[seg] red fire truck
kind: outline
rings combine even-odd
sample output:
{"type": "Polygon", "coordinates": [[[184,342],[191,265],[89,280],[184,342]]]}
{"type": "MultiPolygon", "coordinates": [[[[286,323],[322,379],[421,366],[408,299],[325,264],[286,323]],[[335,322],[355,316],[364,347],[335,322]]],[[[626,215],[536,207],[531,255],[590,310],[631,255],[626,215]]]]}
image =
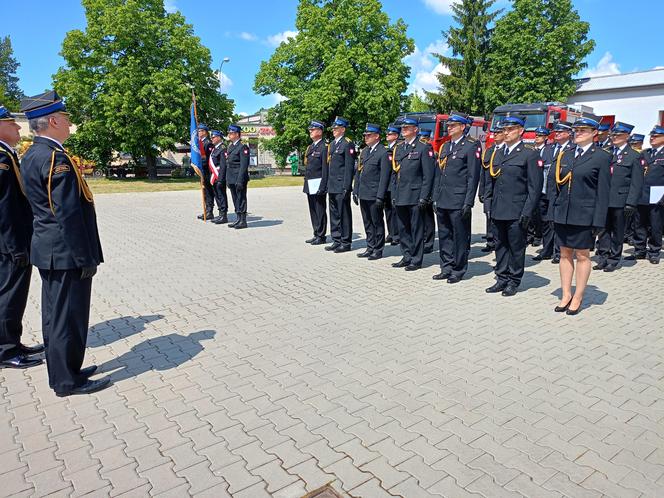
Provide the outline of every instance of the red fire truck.
{"type": "MultiPolygon", "coordinates": [[[[525,118],[525,131],[522,138],[526,142],[533,142],[535,137],[535,129],[540,126],[544,126],[551,129],[556,121],[566,121],[572,123],[581,117],[590,117],[604,123],[613,124],[614,116],[598,116],[594,114],[592,108],[585,106],[577,106],[556,102],[547,102],[545,103],[519,104],[508,104],[497,107],[494,111],[491,123],[491,129],[509,115],[519,115],[525,118]]],[[[486,147],[489,147],[493,142],[493,133],[489,132],[486,142],[486,147]]]]}
{"type": "MultiPolygon", "coordinates": [[[[419,123],[419,130],[423,129],[431,131],[431,141],[434,151],[438,152],[442,144],[448,141],[449,137],[447,133],[447,120],[450,114],[424,113],[405,113],[396,118],[394,122],[400,126],[406,117],[417,119],[419,123]]],[[[484,118],[478,117],[473,117],[473,122],[469,130],[468,135],[473,137],[484,144],[486,137],[488,128],[488,124],[484,118]]]]}

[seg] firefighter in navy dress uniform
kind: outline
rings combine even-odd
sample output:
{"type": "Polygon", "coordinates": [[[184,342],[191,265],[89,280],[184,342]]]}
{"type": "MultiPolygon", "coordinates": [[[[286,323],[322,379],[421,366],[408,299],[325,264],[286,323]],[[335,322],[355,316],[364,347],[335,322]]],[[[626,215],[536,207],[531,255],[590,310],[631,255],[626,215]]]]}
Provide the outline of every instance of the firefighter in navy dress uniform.
{"type": "Polygon", "coordinates": [[[391,265],[396,268],[403,268],[407,271],[414,271],[420,269],[422,265],[424,252],[424,218],[423,213],[429,203],[433,184],[435,163],[434,154],[430,145],[417,140],[418,121],[412,118],[404,118],[401,129],[404,142],[396,146],[392,158],[393,171],[396,175],[396,181],[392,199],[393,204],[396,208],[399,221],[399,231],[403,258],[398,262],[391,265]]]}
{"type": "Polygon", "coordinates": [[[365,251],[356,256],[373,260],[381,259],[385,242],[385,229],[383,213],[384,201],[390,177],[391,167],[391,153],[380,142],[380,126],[373,123],[367,123],[363,134],[366,145],[359,154],[357,170],[353,192],[353,202],[360,207],[362,217],[366,235],[367,246],[365,251]]]}
{"type": "Polygon", "coordinates": [[[612,156],[610,167],[611,179],[608,213],[604,230],[599,234],[597,251],[598,263],[592,269],[613,272],[621,262],[625,228],[637,210],[638,201],[642,193],[644,160],[640,153],[631,148],[628,144],[628,138],[634,126],[626,123],[617,122],[612,126],[610,134],[613,146],[607,150],[612,156]]]}
{"type": "Polygon", "coordinates": [[[43,360],[28,356],[44,351],[44,346],[28,346],[21,344],[22,320],[27,303],[32,269],[29,256],[33,219],[31,208],[25,195],[18,157],[14,149],[20,140],[19,127],[16,123],[14,117],[4,106],[0,106],[0,368],[25,368],[41,364],[43,360]]]}
{"type": "Polygon", "coordinates": [[[329,201],[330,230],[333,243],[324,249],[338,253],[350,251],[352,239],[352,221],[351,198],[353,177],[355,169],[356,152],[354,143],[344,135],[349,123],[347,119],[340,117],[336,117],[332,127],[334,139],[328,146],[328,172],[327,189],[329,201]]]}
{"type": "Polygon", "coordinates": [[[214,148],[209,136],[209,127],[205,124],[200,123],[197,128],[198,137],[201,143],[204,153],[201,159],[203,162],[202,172],[203,176],[203,187],[204,197],[205,213],[198,216],[198,219],[209,221],[213,221],[214,218],[213,211],[215,199],[215,191],[214,187],[210,181],[211,175],[210,166],[209,162],[211,153],[214,148]]]}
{"type": "Polygon", "coordinates": [[[503,147],[496,155],[489,171],[492,180],[488,187],[488,196],[491,200],[490,210],[493,223],[496,228],[496,262],[495,271],[497,282],[492,286],[486,289],[487,293],[502,292],[503,296],[514,296],[524,274],[527,231],[533,212],[538,206],[543,180],[542,171],[543,163],[535,147],[523,143],[521,139],[526,121],[521,116],[507,116],[502,121],[505,133],[505,141],[503,147]]]}
{"type": "Polygon", "coordinates": [[[249,146],[241,141],[241,136],[242,128],[238,125],[232,124],[228,126],[227,135],[230,142],[226,150],[226,178],[233,202],[236,215],[236,221],[227,226],[237,229],[242,229],[247,228],[247,190],[249,179],[249,172],[248,172],[250,156],[249,146]]]}
{"type": "Polygon", "coordinates": [[[662,245],[662,237],[664,225],[664,197],[654,204],[650,204],[650,188],[656,186],[664,186],[664,126],[656,125],[650,133],[650,142],[651,148],[643,153],[645,161],[643,188],[638,204],[638,222],[635,229],[634,242],[634,254],[625,258],[627,260],[648,259],[651,264],[659,264],[662,245]]]}
{"type": "Polygon", "coordinates": [[[467,270],[470,246],[472,210],[479,183],[481,167],[481,146],[474,138],[467,136],[468,127],[472,124],[472,120],[467,116],[455,113],[447,119],[447,129],[450,139],[442,145],[438,157],[438,167],[436,171],[434,199],[438,221],[439,245],[441,273],[433,276],[434,280],[446,279],[450,284],[460,282],[467,270]]]}
{"type": "Polygon", "coordinates": [[[217,130],[211,130],[211,139],[213,147],[210,153],[211,166],[216,169],[216,179],[213,184],[214,192],[214,196],[219,211],[219,215],[211,221],[215,224],[223,224],[228,223],[227,213],[228,205],[226,175],[226,152],[223,143],[223,136],[221,132],[217,130]]]}
{"type": "MultiPolygon", "coordinates": [[[[423,213],[424,223],[424,254],[432,253],[434,249],[436,226],[436,215],[432,200],[428,199],[429,203],[424,209],[423,213]]],[[[419,129],[418,134],[418,139],[425,144],[431,144],[431,130],[419,129]]],[[[437,162],[437,151],[434,149],[434,157],[437,162]]]]}
{"type": "Polygon", "coordinates": [[[26,194],[30,202],[34,218],[30,257],[32,264],[39,269],[42,282],[42,330],[44,338],[49,384],[58,396],[91,393],[107,387],[110,379],[89,380],[97,366],[82,368],[88,331],[92,278],[103,258],[98,232],[93,196],[82,175],[61,144],[69,137],[71,124],[63,102],[54,91],[22,100],[21,107],[35,136],[33,143],[22,158],[21,169],[26,194]]]}
{"type": "Polygon", "coordinates": [[[303,192],[307,195],[308,204],[313,233],[313,237],[304,242],[314,245],[318,245],[326,243],[327,221],[327,214],[326,189],[328,172],[327,155],[327,144],[323,138],[324,124],[320,121],[315,120],[310,122],[308,129],[312,142],[305,151],[305,171],[303,192]],[[312,192],[309,187],[309,180],[316,180],[321,179],[316,191],[312,192]]]}
{"type": "Polygon", "coordinates": [[[560,304],[554,308],[556,312],[565,312],[569,315],[576,315],[581,309],[583,296],[591,270],[590,250],[594,244],[594,236],[605,226],[608,209],[611,177],[610,170],[611,155],[594,143],[599,123],[592,118],[580,118],[573,123],[575,148],[568,149],[557,158],[555,173],[557,190],[553,205],[553,216],[556,236],[560,242],[561,258],[559,266],[562,294],[560,304]],[[572,295],[572,280],[576,272],[576,287],[572,295]],[[573,259],[576,254],[576,267],[573,259]]]}
{"type": "MultiPolygon", "coordinates": [[[[387,231],[386,243],[393,245],[399,245],[400,241],[398,220],[395,209],[392,202],[392,197],[396,181],[396,175],[390,167],[390,176],[387,190],[385,196],[384,208],[387,231]]],[[[398,141],[400,133],[400,127],[392,123],[386,128],[386,147],[390,155],[391,162],[391,155],[398,141]]]]}
{"type": "Polygon", "coordinates": [[[491,130],[494,136],[494,143],[482,152],[482,167],[478,190],[478,196],[479,200],[483,205],[483,211],[485,215],[486,223],[486,228],[485,235],[486,245],[480,250],[483,252],[491,252],[495,250],[495,230],[492,224],[490,215],[491,199],[486,197],[487,189],[487,184],[492,181],[489,172],[492,161],[503,144],[504,138],[504,131],[500,123],[494,123],[491,130]]]}

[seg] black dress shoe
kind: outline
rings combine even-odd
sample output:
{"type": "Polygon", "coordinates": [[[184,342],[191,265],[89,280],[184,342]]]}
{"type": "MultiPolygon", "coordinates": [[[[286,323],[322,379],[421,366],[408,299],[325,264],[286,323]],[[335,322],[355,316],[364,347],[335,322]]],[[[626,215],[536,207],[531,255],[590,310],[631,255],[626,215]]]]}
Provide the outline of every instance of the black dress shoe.
{"type": "Polygon", "coordinates": [[[400,268],[405,267],[409,265],[409,262],[403,258],[399,261],[400,262],[394,263],[393,262],[391,266],[395,268],[400,268]]]}
{"type": "Polygon", "coordinates": [[[568,308],[566,312],[566,315],[571,315],[569,316],[577,315],[580,311],[582,307],[582,303],[580,303],[578,307],[575,309],[568,308]]]}
{"type": "Polygon", "coordinates": [[[317,237],[315,237],[305,240],[305,243],[310,244],[311,244],[317,240],[317,237]]]}
{"type": "Polygon", "coordinates": [[[385,240],[386,243],[391,243],[393,240],[394,239],[390,236],[387,236],[385,240]]]}
{"type": "Polygon", "coordinates": [[[454,284],[459,282],[462,280],[461,277],[460,277],[456,275],[452,275],[447,279],[447,283],[450,284],[454,284]]]}
{"type": "Polygon", "coordinates": [[[625,257],[625,260],[633,261],[637,260],[641,260],[646,259],[646,255],[644,254],[635,254],[625,257]]]}
{"type": "Polygon", "coordinates": [[[316,238],[312,243],[311,241],[311,245],[321,245],[326,243],[326,238],[316,238]]]}
{"type": "Polygon", "coordinates": [[[502,292],[502,296],[509,297],[516,295],[517,291],[517,287],[513,285],[508,284],[502,292]]]}
{"type": "Polygon", "coordinates": [[[351,249],[351,247],[349,246],[340,245],[332,252],[336,253],[340,253],[349,252],[351,249]]]}
{"type": "Polygon", "coordinates": [[[617,265],[609,264],[610,265],[606,265],[603,269],[604,272],[613,272],[617,269],[617,265]]]}
{"type": "Polygon", "coordinates": [[[374,253],[370,255],[367,259],[371,261],[378,260],[382,258],[382,252],[374,252],[374,253]]]}
{"type": "Polygon", "coordinates": [[[204,219],[207,221],[211,221],[215,218],[214,217],[213,213],[208,213],[204,216],[202,215],[198,218],[200,219],[204,219]]]}
{"type": "Polygon", "coordinates": [[[357,257],[362,258],[367,258],[372,255],[372,252],[368,250],[365,250],[365,251],[359,254],[357,254],[357,257]]]}
{"type": "Polygon", "coordinates": [[[34,346],[28,346],[23,344],[19,344],[18,348],[20,353],[21,353],[25,355],[32,355],[41,353],[45,351],[45,345],[41,344],[34,346]]]}
{"type": "Polygon", "coordinates": [[[333,242],[332,244],[326,247],[325,248],[326,251],[333,251],[342,245],[338,242],[333,242]]]}
{"type": "Polygon", "coordinates": [[[410,264],[405,267],[405,271],[415,271],[421,269],[421,265],[410,264]]]}
{"type": "Polygon", "coordinates": [[[428,254],[433,253],[433,248],[425,248],[424,250],[424,254],[428,254]]]}
{"type": "Polygon", "coordinates": [[[551,263],[554,264],[559,264],[560,262],[560,258],[555,256],[551,259],[551,263]]]}
{"type": "Polygon", "coordinates": [[[599,263],[595,265],[594,265],[592,269],[595,270],[604,270],[607,266],[607,264],[605,263],[599,263]]]}
{"type": "Polygon", "coordinates": [[[81,376],[88,378],[94,374],[98,368],[97,365],[93,365],[80,369],[79,374],[81,376]]]}
{"type": "Polygon", "coordinates": [[[536,247],[540,246],[542,244],[542,240],[540,239],[536,238],[532,241],[531,246],[536,247]]]}
{"type": "Polygon", "coordinates": [[[390,243],[390,245],[395,246],[400,244],[400,240],[396,239],[393,239],[390,243]]]}
{"type": "Polygon", "coordinates": [[[205,215],[201,214],[197,216],[197,220],[198,219],[202,220],[204,217],[204,216],[205,215]]]}
{"type": "Polygon", "coordinates": [[[652,264],[659,264],[659,258],[653,257],[655,258],[649,258],[649,262],[652,264]]]}
{"type": "Polygon", "coordinates": [[[110,385],[110,379],[107,377],[102,379],[96,380],[88,380],[80,386],[67,391],[55,392],[57,397],[64,397],[72,395],[77,395],[88,394],[96,392],[102,390],[110,385]]]}
{"type": "Polygon", "coordinates": [[[30,358],[20,353],[14,357],[4,360],[0,361],[0,368],[4,368],[23,369],[39,365],[43,363],[43,360],[30,358]]]}
{"type": "Polygon", "coordinates": [[[540,261],[547,260],[551,259],[551,256],[547,256],[539,254],[539,255],[534,256],[532,259],[535,261],[540,261]]]}
{"type": "Polygon", "coordinates": [[[486,293],[493,293],[502,292],[507,286],[507,284],[498,282],[497,281],[494,285],[486,289],[485,290],[486,293]]]}
{"type": "Polygon", "coordinates": [[[562,306],[557,306],[554,308],[554,312],[558,312],[558,313],[567,311],[572,300],[572,298],[570,298],[566,305],[562,306]]]}
{"type": "Polygon", "coordinates": [[[449,278],[451,274],[450,272],[441,271],[440,273],[432,276],[432,279],[435,280],[445,280],[449,278]]]}
{"type": "Polygon", "coordinates": [[[226,215],[220,215],[213,220],[211,221],[215,224],[224,224],[228,223],[228,219],[226,215]]]}
{"type": "Polygon", "coordinates": [[[494,251],[495,249],[494,247],[487,245],[482,248],[481,247],[481,252],[489,253],[494,251]]]}

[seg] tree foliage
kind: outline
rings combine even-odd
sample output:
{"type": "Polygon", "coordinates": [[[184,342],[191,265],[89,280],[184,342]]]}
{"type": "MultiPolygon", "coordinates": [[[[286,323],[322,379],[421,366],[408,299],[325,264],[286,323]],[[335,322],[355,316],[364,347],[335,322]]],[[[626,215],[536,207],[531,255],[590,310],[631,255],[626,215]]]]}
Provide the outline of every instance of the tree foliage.
{"type": "Polygon", "coordinates": [[[487,99],[490,108],[510,102],[520,102],[565,101],[577,89],[573,77],[586,67],[584,60],[594,47],[594,41],[588,38],[589,23],[581,21],[577,11],[573,9],[571,0],[513,0],[513,9],[496,22],[492,38],[489,59],[490,78],[487,93],[487,99]]]}
{"type": "Polygon", "coordinates": [[[421,97],[417,92],[413,92],[407,96],[408,102],[406,107],[405,112],[429,112],[436,109],[434,106],[421,97]]]}
{"type": "Polygon", "coordinates": [[[492,108],[488,107],[486,100],[486,89],[489,79],[487,75],[491,36],[491,26],[501,11],[489,12],[496,0],[462,0],[451,5],[454,21],[459,25],[442,32],[452,52],[451,57],[440,54],[434,54],[441,64],[449,69],[450,74],[438,73],[437,77],[440,87],[438,92],[427,92],[427,98],[436,109],[443,111],[457,110],[476,115],[490,114],[492,108]]]}
{"type": "Polygon", "coordinates": [[[297,36],[281,43],[268,61],[263,61],[255,79],[254,90],[261,95],[280,94],[287,98],[269,111],[268,120],[275,128],[277,136],[269,142],[269,148],[275,152],[278,162],[282,163],[293,148],[303,148],[308,142],[307,125],[311,119],[320,119],[329,124],[337,114],[350,120],[351,124],[348,134],[352,137],[359,137],[367,121],[385,125],[399,113],[403,104],[402,94],[406,89],[410,69],[402,59],[413,51],[414,43],[406,34],[406,26],[401,19],[391,24],[379,0],[300,0],[296,20],[297,36]]]}
{"type": "Polygon", "coordinates": [[[73,120],[79,127],[72,141],[75,151],[83,157],[100,160],[107,164],[112,151],[128,152],[135,157],[146,156],[150,177],[156,177],[154,161],[160,150],[173,150],[175,143],[188,141],[190,104],[193,90],[197,98],[199,119],[215,127],[228,125],[234,105],[225,95],[218,94],[218,81],[212,69],[210,52],[193,33],[193,29],[179,12],[166,14],[162,0],[82,0],[87,22],[86,31],[75,30],[68,32],[63,43],[61,54],[65,60],[65,66],[59,69],[55,77],[55,88],[65,99],[73,120]]]}
{"type": "Polygon", "coordinates": [[[18,111],[21,98],[23,98],[23,94],[19,87],[16,72],[20,64],[14,59],[10,36],[6,36],[0,39],[0,105],[3,105],[12,111],[18,111]]]}

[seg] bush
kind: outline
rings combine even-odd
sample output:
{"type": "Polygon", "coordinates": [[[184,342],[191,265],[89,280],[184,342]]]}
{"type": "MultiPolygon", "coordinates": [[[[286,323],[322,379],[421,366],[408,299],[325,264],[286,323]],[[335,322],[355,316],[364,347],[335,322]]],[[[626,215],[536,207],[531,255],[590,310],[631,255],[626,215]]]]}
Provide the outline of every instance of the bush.
{"type": "Polygon", "coordinates": [[[182,178],[184,177],[184,173],[183,168],[174,168],[171,172],[171,178],[182,178]]]}

